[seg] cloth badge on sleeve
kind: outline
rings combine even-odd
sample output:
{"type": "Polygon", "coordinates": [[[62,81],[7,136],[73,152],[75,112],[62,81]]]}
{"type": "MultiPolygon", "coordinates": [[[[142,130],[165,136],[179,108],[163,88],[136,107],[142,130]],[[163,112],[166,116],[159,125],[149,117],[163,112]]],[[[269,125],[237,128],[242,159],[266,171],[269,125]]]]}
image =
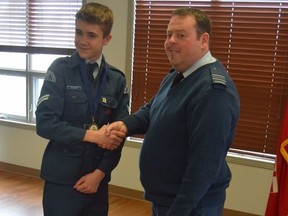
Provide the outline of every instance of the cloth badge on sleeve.
{"type": "Polygon", "coordinates": [[[50,81],[55,83],[56,82],[56,78],[54,72],[53,71],[49,69],[46,73],[45,78],[45,80],[50,81]]]}
{"type": "Polygon", "coordinates": [[[39,99],[37,105],[37,107],[44,101],[48,100],[50,96],[51,95],[48,94],[44,95],[40,98],[39,99]]]}

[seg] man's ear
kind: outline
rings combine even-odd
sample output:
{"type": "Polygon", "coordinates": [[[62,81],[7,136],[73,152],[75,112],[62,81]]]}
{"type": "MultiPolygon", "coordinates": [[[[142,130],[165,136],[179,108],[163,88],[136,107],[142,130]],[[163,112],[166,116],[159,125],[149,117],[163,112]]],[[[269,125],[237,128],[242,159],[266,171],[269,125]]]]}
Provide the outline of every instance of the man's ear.
{"type": "Polygon", "coordinates": [[[108,35],[104,38],[104,45],[107,45],[110,41],[112,39],[112,35],[110,34],[108,35]]]}
{"type": "Polygon", "coordinates": [[[202,44],[203,49],[204,47],[206,47],[204,48],[209,47],[209,34],[207,33],[205,33],[201,36],[202,44]]]}

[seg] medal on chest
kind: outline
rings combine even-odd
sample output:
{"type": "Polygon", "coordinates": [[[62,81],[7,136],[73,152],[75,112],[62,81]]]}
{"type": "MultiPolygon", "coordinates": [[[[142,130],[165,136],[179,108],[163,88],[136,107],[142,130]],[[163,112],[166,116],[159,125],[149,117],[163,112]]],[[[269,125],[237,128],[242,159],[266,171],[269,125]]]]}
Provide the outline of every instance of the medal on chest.
{"type": "Polygon", "coordinates": [[[92,122],[89,127],[89,130],[98,130],[99,129],[96,123],[95,124],[95,120],[93,116],[92,118],[92,122]]]}

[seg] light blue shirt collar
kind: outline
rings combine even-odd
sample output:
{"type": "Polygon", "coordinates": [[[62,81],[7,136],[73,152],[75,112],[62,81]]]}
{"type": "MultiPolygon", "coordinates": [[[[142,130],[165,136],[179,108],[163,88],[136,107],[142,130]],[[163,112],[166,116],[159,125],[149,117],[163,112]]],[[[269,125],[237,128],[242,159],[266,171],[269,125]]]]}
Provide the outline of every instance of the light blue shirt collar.
{"type": "Polygon", "coordinates": [[[212,56],[210,51],[208,51],[204,56],[195,63],[187,70],[183,73],[184,78],[185,78],[204,65],[212,63],[216,61],[216,59],[212,56]]]}

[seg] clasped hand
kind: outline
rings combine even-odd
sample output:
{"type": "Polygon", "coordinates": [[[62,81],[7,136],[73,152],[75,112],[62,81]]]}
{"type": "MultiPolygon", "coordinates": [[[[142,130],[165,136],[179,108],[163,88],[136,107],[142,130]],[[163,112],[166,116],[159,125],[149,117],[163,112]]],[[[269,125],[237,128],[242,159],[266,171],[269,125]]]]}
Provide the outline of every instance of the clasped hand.
{"type": "Polygon", "coordinates": [[[117,149],[126,137],[128,130],[125,124],[121,121],[117,121],[110,124],[111,125],[106,125],[102,126],[99,130],[95,131],[91,130],[88,130],[86,134],[87,134],[86,140],[87,140],[96,144],[102,148],[104,149],[113,150],[117,149]]]}

